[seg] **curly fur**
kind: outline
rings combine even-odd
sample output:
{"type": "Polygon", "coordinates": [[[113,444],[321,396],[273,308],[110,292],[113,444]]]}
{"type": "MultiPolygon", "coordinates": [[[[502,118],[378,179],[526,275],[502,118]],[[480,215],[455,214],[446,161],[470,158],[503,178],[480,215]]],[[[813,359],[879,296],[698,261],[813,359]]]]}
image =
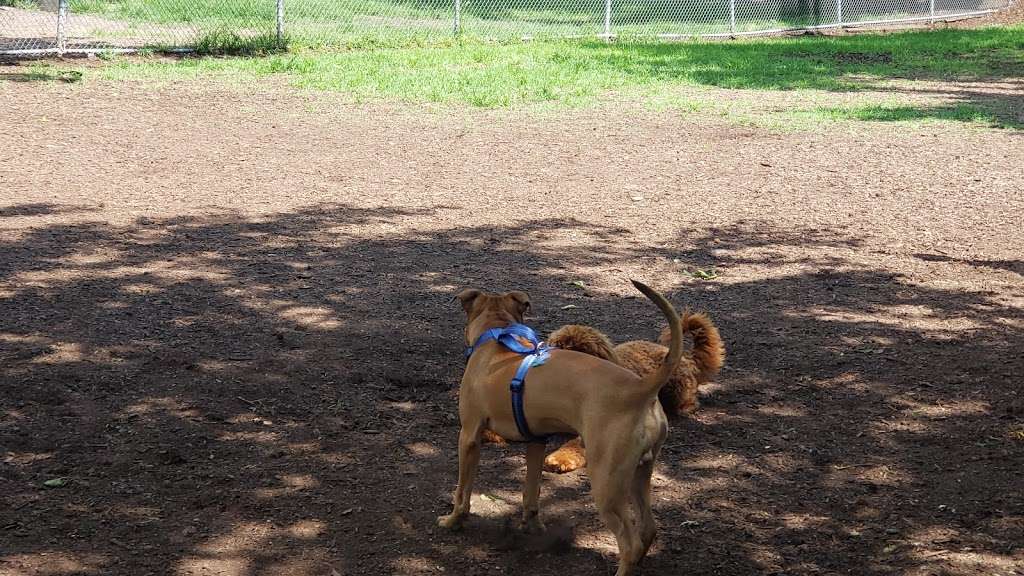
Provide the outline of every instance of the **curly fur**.
{"type": "Polygon", "coordinates": [[[618,364],[619,362],[612,342],[607,336],[592,327],[581,325],[565,325],[553,332],[547,340],[547,344],[554,347],[586,353],[618,364]]]}
{"type": "MultiPolygon", "coordinates": [[[[725,347],[717,328],[705,313],[692,313],[686,312],[681,319],[683,332],[691,335],[693,342],[691,357],[698,371],[697,378],[699,384],[709,382],[719,371],[724,364],[725,356],[725,347]]],[[[658,342],[662,345],[667,347],[671,340],[670,329],[666,326],[661,332],[658,342]]]]}
{"type": "MultiPolygon", "coordinates": [[[[680,320],[684,334],[689,333],[694,341],[690,353],[684,357],[668,382],[659,392],[659,400],[666,415],[673,416],[693,412],[698,408],[697,391],[699,385],[708,382],[724,365],[725,351],[719,332],[707,315],[700,313],[685,313],[680,320]]],[[[657,371],[668,351],[666,344],[671,340],[668,326],[663,330],[658,342],[642,341],[631,341],[613,347],[609,338],[591,326],[567,325],[555,331],[548,340],[549,345],[590,354],[616,363],[642,376],[657,371]]],[[[545,469],[557,472],[567,472],[581,467],[585,462],[584,447],[578,438],[565,444],[545,459],[545,469]]]]}

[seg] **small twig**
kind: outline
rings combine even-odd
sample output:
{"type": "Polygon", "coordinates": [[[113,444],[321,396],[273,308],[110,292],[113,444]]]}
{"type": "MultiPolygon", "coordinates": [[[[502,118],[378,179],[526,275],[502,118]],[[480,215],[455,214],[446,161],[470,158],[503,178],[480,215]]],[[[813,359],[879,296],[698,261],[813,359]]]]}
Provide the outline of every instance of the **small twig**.
{"type": "Polygon", "coordinates": [[[238,399],[248,404],[253,405],[261,403],[262,399],[261,399],[254,401],[249,400],[244,398],[240,396],[237,396],[238,399]]]}
{"type": "Polygon", "coordinates": [[[929,552],[922,554],[922,557],[929,557],[943,555],[950,553],[950,551],[948,550],[940,550],[936,551],[929,552]]]}
{"type": "Polygon", "coordinates": [[[879,465],[874,463],[861,463],[859,464],[854,464],[839,466],[835,466],[835,470],[843,470],[851,468],[860,467],[869,467],[879,465]]]}

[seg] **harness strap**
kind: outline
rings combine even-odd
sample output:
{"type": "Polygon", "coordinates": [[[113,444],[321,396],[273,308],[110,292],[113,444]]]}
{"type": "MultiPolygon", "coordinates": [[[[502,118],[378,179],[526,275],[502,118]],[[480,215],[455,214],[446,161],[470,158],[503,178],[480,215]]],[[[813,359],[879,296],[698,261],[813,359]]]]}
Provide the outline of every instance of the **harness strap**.
{"type": "Polygon", "coordinates": [[[515,323],[505,327],[489,329],[479,336],[475,343],[464,350],[467,360],[481,346],[487,342],[494,340],[513,352],[524,355],[510,384],[511,397],[514,419],[520,435],[528,442],[544,442],[547,438],[534,436],[529,429],[524,410],[524,384],[527,373],[531,367],[543,365],[550,356],[550,348],[545,344],[540,342],[534,331],[524,324],[515,323]]]}
{"type": "Polygon", "coordinates": [[[527,354],[536,352],[539,345],[539,340],[534,330],[523,324],[516,323],[505,327],[489,329],[479,336],[475,343],[465,349],[465,355],[467,359],[481,346],[490,340],[496,340],[510,350],[520,354],[527,354]]]}
{"type": "Polygon", "coordinates": [[[547,438],[534,436],[530,430],[527,422],[523,405],[525,388],[524,383],[527,373],[531,367],[544,364],[551,355],[547,346],[541,345],[536,353],[525,356],[519,365],[510,385],[511,396],[514,420],[521,436],[528,442],[543,442],[547,438]]]}

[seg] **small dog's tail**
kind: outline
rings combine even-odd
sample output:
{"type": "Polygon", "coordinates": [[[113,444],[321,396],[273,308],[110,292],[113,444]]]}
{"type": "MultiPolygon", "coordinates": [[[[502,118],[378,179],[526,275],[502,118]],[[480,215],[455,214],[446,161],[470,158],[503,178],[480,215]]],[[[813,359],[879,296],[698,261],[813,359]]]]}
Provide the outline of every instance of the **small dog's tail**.
{"type": "Polygon", "coordinates": [[[656,304],[668,320],[669,332],[669,338],[667,343],[669,351],[658,370],[642,378],[643,390],[651,396],[656,395],[661,388],[666,384],[680,362],[683,349],[682,343],[683,333],[678,315],[673,307],[660,293],[637,281],[631,280],[632,284],[649,299],[656,304]]]}
{"type": "MultiPolygon", "coordinates": [[[[685,312],[681,320],[682,333],[690,333],[693,340],[692,358],[698,370],[698,382],[703,383],[710,381],[718,372],[724,364],[726,351],[718,330],[707,315],[703,313],[693,313],[685,312]]],[[[669,347],[672,337],[670,328],[665,326],[660,335],[659,343],[669,347]]]]}

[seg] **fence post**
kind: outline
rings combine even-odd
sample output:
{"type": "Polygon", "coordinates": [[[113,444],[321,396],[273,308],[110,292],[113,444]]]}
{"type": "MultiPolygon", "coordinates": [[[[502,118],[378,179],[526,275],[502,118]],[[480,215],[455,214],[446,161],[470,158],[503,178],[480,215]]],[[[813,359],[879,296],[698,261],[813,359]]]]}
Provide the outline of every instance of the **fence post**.
{"type": "Polygon", "coordinates": [[[284,28],[285,23],[284,18],[284,0],[276,0],[276,38],[278,47],[283,46],[284,28]]]}
{"type": "Polygon", "coordinates": [[[839,26],[842,27],[843,23],[843,7],[842,0],[837,0],[837,18],[839,26]]]}
{"type": "Polygon", "coordinates": [[[935,7],[935,0],[929,0],[929,14],[930,18],[929,23],[934,25],[935,7]]]}
{"type": "Polygon", "coordinates": [[[461,31],[461,0],[455,0],[454,5],[454,12],[453,35],[459,35],[461,31]]]}
{"type": "Polygon", "coordinates": [[[66,50],[66,29],[68,6],[68,0],[59,0],[58,4],[57,19],[57,29],[56,33],[57,49],[58,55],[63,55],[66,50]]]}
{"type": "Polygon", "coordinates": [[[736,0],[729,0],[730,14],[730,32],[735,33],[736,31],[736,8],[735,4],[736,0]]]}
{"type": "Polygon", "coordinates": [[[604,37],[606,42],[611,42],[611,0],[605,0],[604,27],[604,37]]]}

